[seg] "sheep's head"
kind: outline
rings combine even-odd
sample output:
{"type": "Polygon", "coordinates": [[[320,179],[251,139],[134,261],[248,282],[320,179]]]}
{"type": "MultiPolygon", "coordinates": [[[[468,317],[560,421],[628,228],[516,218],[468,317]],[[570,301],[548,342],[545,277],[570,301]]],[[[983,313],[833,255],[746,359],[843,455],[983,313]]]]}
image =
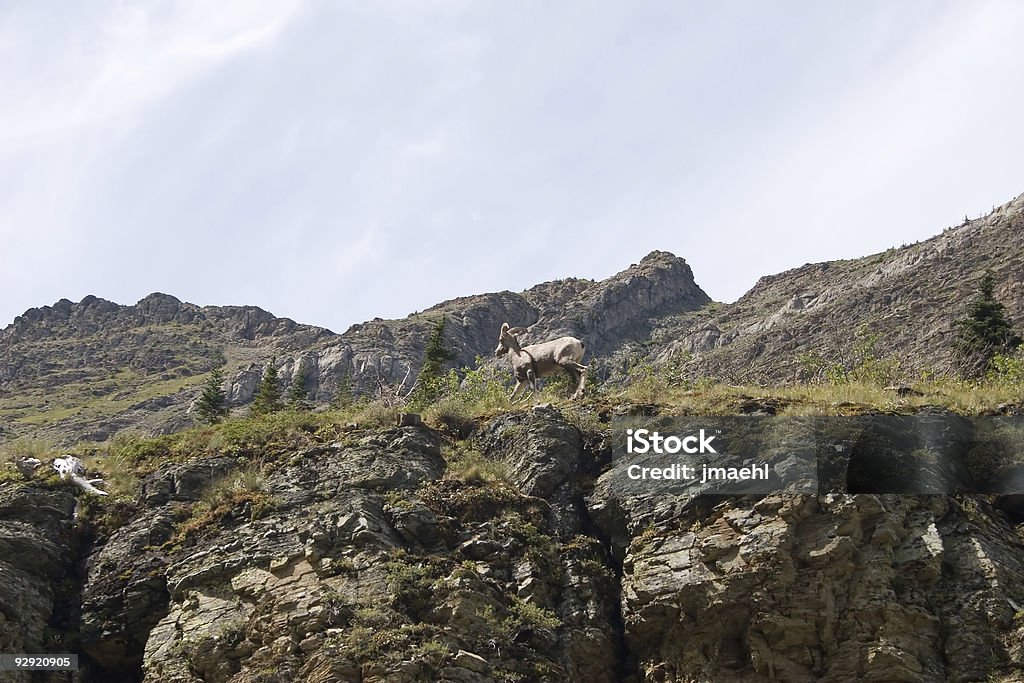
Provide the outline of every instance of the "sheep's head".
{"type": "Polygon", "coordinates": [[[509,323],[505,322],[502,326],[499,335],[499,340],[495,352],[495,357],[502,357],[511,350],[518,353],[520,349],[519,343],[515,335],[524,333],[526,330],[520,327],[510,328],[509,323]]]}

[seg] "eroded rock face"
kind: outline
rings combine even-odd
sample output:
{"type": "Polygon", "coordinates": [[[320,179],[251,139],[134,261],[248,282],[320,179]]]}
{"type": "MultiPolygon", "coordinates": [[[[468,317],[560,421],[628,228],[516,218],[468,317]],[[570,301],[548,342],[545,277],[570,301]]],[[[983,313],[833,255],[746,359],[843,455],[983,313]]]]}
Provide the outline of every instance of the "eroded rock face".
{"type": "Polygon", "coordinates": [[[660,321],[652,337],[668,341],[652,355],[665,364],[694,353],[684,372],[691,378],[711,376],[735,383],[785,381],[811,378],[812,372],[801,360],[802,354],[820,354],[828,361],[838,361],[854,340],[862,343],[872,335],[881,336],[876,351],[880,358],[899,359],[903,372],[889,381],[904,381],[925,368],[932,373],[959,370],[955,348],[956,322],[967,314],[967,303],[976,297],[981,274],[990,269],[996,278],[996,295],[1011,319],[1019,321],[1024,313],[1024,194],[983,216],[948,229],[930,239],[863,258],[811,264],[760,278],[754,287],[733,304],[711,308],[685,319],[660,321]]]}
{"type": "MultiPolygon", "coordinates": [[[[1024,670],[1024,543],[1004,513],[981,498],[878,495],[664,495],[612,486],[600,435],[582,432],[556,409],[536,408],[495,417],[458,449],[472,448],[505,466],[506,482],[461,479],[446,470],[460,452],[425,426],[349,432],[344,441],[278,454],[259,487],[261,498],[241,495],[204,517],[212,484],[247,467],[236,458],[207,456],[162,467],[140,482],[139,514],[99,542],[86,558],[80,622],[83,681],[267,683],[291,681],[846,681],[1019,680],[1024,670]]],[[[55,613],[51,584],[73,565],[72,496],[67,492],[0,484],[0,570],[9,581],[0,582],[0,635],[6,648],[35,647],[55,613]]]]}
{"type": "MultiPolygon", "coordinates": [[[[0,652],[33,654],[59,651],[74,644],[65,642],[60,631],[68,628],[65,602],[75,582],[75,557],[72,518],[75,502],[70,492],[49,490],[0,482],[0,652]]],[[[0,681],[14,683],[42,680],[52,683],[70,680],[67,673],[38,674],[36,679],[26,672],[0,672],[0,681]]]]}
{"type": "Polygon", "coordinates": [[[686,500],[642,496],[612,501],[600,496],[591,499],[596,518],[611,526],[608,533],[628,538],[622,573],[622,603],[626,644],[645,680],[674,681],[721,680],[845,681],[1018,680],[1024,669],[1024,622],[1017,613],[1024,593],[1024,547],[1003,515],[975,498],[955,499],[941,496],[845,495],[690,498],[686,500]]]}
{"type": "Polygon", "coordinates": [[[355,434],[347,441],[292,454],[265,482],[275,506],[261,517],[239,509],[175,546],[172,530],[203,486],[232,471],[223,458],[166,466],[143,481],[142,496],[152,506],[145,515],[121,528],[91,558],[83,608],[83,641],[90,656],[107,672],[124,673],[141,660],[145,681],[453,681],[538,680],[617,681],[616,583],[601,542],[567,526],[560,535],[552,503],[575,478],[574,462],[580,457],[579,434],[556,413],[529,413],[521,427],[522,442],[495,443],[495,455],[523,470],[523,488],[443,479],[446,466],[438,434],[420,426],[355,434]],[[566,460],[554,476],[535,455],[553,447],[566,460]]]}

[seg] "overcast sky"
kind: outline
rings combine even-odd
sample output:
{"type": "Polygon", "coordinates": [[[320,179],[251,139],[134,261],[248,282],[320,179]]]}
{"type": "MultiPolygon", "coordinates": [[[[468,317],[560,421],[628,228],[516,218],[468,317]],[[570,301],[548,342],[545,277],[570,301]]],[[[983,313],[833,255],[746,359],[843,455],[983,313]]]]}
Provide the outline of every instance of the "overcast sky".
{"type": "Polygon", "coordinates": [[[199,304],[249,304],[337,331],[374,316],[399,317],[452,297],[528,286],[567,275],[603,279],[659,248],[687,258],[700,285],[717,301],[733,301],[763,276],[814,261],[857,257],[926,238],[1024,192],[1024,1],[666,2],[306,1],[131,2],[14,0],[0,4],[0,328],[27,309],[90,294],[129,304],[156,290],[199,304]]]}

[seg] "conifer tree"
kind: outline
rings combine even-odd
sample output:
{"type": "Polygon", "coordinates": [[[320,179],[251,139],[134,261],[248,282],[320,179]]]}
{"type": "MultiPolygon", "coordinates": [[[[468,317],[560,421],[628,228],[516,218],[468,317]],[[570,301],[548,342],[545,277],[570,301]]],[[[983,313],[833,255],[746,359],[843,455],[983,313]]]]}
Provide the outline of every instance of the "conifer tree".
{"type": "Polygon", "coordinates": [[[310,406],[306,384],[308,374],[304,360],[300,360],[292,380],[287,396],[287,401],[290,408],[294,410],[309,410],[310,406]]]}
{"type": "Polygon", "coordinates": [[[412,404],[425,407],[437,399],[440,389],[444,363],[455,358],[455,355],[445,348],[443,338],[446,320],[443,316],[435,324],[425,347],[422,366],[412,396],[412,404]]]}
{"type": "Polygon", "coordinates": [[[227,416],[229,409],[226,395],[222,387],[223,381],[223,373],[220,367],[214,369],[204,386],[196,405],[197,422],[212,425],[218,423],[227,416]]]}
{"type": "Polygon", "coordinates": [[[978,297],[969,305],[967,317],[957,322],[960,333],[957,347],[964,373],[969,376],[977,376],[985,373],[993,357],[999,354],[1011,352],[1021,345],[1022,339],[1014,330],[1011,322],[1006,318],[1003,304],[996,299],[994,293],[995,280],[992,272],[986,272],[979,286],[978,297]]]}
{"type": "Polygon", "coordinates": [[[343,375],[339,381],[337,391],[334,397],[331,401],[331,407],[339,409],[346,408],[354,403],[356,398],[351,385],[351,381],[348,375],[343,375]]]}
{"type": "Polygon", "coordinates": [[[250,409],[251,415],[263,415],[280,411],[282,407],[281,393],[278,384],[278,376],[276,366],[276,357],[273,357],[265,368],[250,409]]]}

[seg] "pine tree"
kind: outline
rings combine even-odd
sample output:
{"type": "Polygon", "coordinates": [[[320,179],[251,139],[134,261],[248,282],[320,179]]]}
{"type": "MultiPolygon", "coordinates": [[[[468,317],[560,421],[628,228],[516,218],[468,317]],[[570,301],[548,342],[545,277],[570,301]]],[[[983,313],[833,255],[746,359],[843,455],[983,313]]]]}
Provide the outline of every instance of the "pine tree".
{"type": "Polygon", "coordinates": [[[335,395],[331,402],[332,407],[338,409],[343,409],[353,404],[357,400],[351,386],[351,381],[348,375],[343,375],[339,381],[337,390],[335,395]]]}
{"type": "Polygon", "coordinates": [[[204,386],[196,405],[196,414],[198,422],[212,425],[220,422],[228,413],[227,397],[222,387],[223,379],[222,369],[218,367],[214,369],[204,386]]]}
{"type": "Polygon", "coordinates": [[[308,373],[305,364],[305,360],[300,360],[294,375],[287,395],[287,399],[289,407],[294,410],[310,410],[310,405],[308,398],[308,391],[306,387],[306,382],[308,373]]]}
{"type": "Polygon", "coordinates": [[[276,366],[276,357],[273,357],[265,368],[250,409],[251,415],[262,415],[280,411],[282,407],[281,393],[278,384],[278,376],[276,366]]]}
{"type": "Polygon", "coordinates": [[[992,272],[986,272],[980,284],[978,297],[969,305],[967,317],[957,322],[960,333],[957,345],[964,373],[969,376],[978,376],[986,372],[994,355],[1011,352],[1021,345],[1022,339],[1014,330],[1011,322],[1006,318],[1004,306],[995,298],[994,291],[995,280],[992,272]]]}
{"type": "Polygon", "coordinates": [[[446,320],[443,316],[435,322],[432,332],[425,347],[422,365],[412,396],[413,405],[424,407],[435,401],[439,395],[444,363],[455,358],[455,355],[445,348],[443,338],[446,320]]]}

